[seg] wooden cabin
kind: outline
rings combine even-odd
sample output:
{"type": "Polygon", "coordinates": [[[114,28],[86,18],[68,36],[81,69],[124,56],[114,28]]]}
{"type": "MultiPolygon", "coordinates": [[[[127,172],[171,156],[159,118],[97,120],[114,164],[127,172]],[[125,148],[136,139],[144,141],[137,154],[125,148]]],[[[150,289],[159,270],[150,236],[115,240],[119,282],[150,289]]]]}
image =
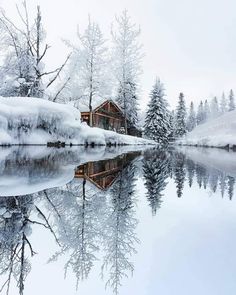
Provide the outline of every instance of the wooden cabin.
{"type": "MultiPolygon", "coordinates": [[[[92,115],[93,127],[103,128],[102,129],[115,131],[119,133],[125,133],[125,120],[124,115],[122,111],[116,103],[112,100],[94,99],[92,103],[92,115]]],[[[81,122],[86,122],[89,126],[89,115],[90,117],[89,107],[87,102],[81,101],[77,105],[81,112],[81,122]]],[[[142,137],[142,132],[135,127],[131,125],[128,120],[127,125],[127,131],[128,135],[142,137]]]]}
{"type": "MultiPolygon", "coordinates": [[[[125,125],[125,121],[123,113],[121,110],[114,101],[110,100],[106,100],[104,101],[100,100],[93,102],[93,110],[92,115],[93,127],[98,127],[107,130],[112,130],[122,134],[125,125]]],[[[83,122],[87,122],[88,125],[89,123],[89,115],[90,115],[88,107],[82,107],[81,110],[81,119],[83,122]]]]}

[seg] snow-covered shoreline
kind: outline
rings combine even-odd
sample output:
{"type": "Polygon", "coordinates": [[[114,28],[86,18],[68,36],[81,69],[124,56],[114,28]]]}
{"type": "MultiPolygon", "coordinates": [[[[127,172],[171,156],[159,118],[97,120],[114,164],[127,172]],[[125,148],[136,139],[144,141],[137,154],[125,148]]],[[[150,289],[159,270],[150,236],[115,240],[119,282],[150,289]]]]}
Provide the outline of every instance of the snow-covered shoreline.
{"type": "Polygon", "coordinates": [[[235,149],[236,147],[236,110],[234,111],[228,112],[218,117],[198,126],[192,131],[190,132],[182,138],[175,142],[179,145],[189,146],[210,147],[222,148],[235,149]]]}
{"type": "Polygon", "coordinates": [[[27,97],[0,97],[0,146],[9,145],[46,145],[50,142],[63,142],[67,145],[148,145],[155,144],[155,142],[141,138],[127,135],[119,134],[115,132],[101,129],[95,127],[91,128],[85,123],[81,123],[79,110],[69,105],[60,104],[37,98],[27,97]]]}

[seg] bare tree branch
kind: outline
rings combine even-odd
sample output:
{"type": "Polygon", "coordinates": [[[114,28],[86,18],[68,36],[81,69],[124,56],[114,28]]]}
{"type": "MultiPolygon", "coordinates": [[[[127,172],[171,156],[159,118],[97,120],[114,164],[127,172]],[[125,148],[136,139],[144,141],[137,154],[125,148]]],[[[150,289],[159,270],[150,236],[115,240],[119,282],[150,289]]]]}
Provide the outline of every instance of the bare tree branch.
{"type": "Polygon", "coordinates": [[[47,84],[46,88],[47,88],[57,79],[60,74],[60,73],[67,63],[71,55],[71,52],[67,57],[65,61],[60,68],[59,68],[57,73],[53,79],[47,84]]]}

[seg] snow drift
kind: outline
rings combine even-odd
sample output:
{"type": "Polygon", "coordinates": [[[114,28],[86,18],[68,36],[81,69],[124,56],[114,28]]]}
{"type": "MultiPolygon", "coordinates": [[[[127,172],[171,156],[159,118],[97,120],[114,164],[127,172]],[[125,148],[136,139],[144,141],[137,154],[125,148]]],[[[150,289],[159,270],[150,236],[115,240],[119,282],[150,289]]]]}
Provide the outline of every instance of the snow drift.
{"type": "Polygon", "coordinates": [[[118,134],[114,132],[90,127],[85,123],[81,123],[79,110],[70,105],[60,104],[37,98],[25,97],[0,97],[0,145],[23,144],[41,144],[45,145],[48,142],[62,141],[68,144],[74,144],[81,145],[93,143],[97,145],[116,144],[151,144],[153,142],[140,138],[118,134]]]}
{"type": "Polygon", "coordinates": [[[183,138],[176,142],[183,145],[193,145],[211,147],[225,147],[227,146],[232,147],[236,145],[236,110],[234,111],[228,112],[215,119],[210,120],[207,122],[196,127],[193,131],[189,133],[183,138]]]}

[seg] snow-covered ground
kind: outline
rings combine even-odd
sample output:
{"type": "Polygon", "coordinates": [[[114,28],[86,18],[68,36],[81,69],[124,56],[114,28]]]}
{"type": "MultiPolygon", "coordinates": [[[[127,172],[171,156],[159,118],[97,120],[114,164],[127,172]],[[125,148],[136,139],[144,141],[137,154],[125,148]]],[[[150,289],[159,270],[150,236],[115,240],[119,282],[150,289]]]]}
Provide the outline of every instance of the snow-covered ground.
{"type": "Polygon", "coordinates": [[[228,112],[221,116],[215,119],[210,120],[207,122],[196,127],[193,131],[189,133],[183,138],[176,143],[186,145],[195,145],[199,146],[218,147],[224,147],[228,145],[231,147],[236,144],[236,110],[234,111],[228,112]]]}
{"type": "Polygon", "coordinates": [[[43,99],[24,97],[0,97],[0,145],[23,144],[41,144],[45,145],[49,142],[61,141],[67,144],[83,145],[93,143],[97,145],[115,144],[119,145],[124,144],[135,145],[154,144],[154,142],[140,138],[119,134],[115,132],[105,130],[98,128],[91,128],[85,123],[80,123],[80,111],[72,106],[68,105],[55,103],[43,99]]]}

